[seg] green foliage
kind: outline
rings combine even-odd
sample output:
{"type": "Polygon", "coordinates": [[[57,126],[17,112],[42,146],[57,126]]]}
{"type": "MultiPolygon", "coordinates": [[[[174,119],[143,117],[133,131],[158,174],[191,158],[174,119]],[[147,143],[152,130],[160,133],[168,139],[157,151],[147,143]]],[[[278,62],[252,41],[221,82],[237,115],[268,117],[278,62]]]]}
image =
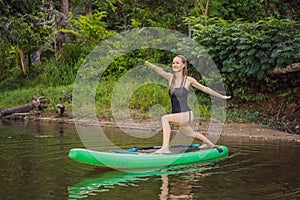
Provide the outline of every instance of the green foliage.
{"type": "MultiPolygon", "coordinates": [[[[252,22],[257,21],[271,17],[279,19],[286,19],[290,17],[294,20],[299,20],[300,12],[299,8],[299,1],[286,1],[272,0],[264,1],[250,0],[246,1],[242,0],[210,0],[209,3],[208,14],[207,16],[211,18],[217,17],[218,18],[222,18],[228,20],[232,20],[243,19],[244,21],[248,21],[252,22]],[[288,16],[289,13],[293,16],[288,16]]],[[[189,15],[199,17],[202,13],[201,9],[198,2],[204,2],[204,8],[206,1],[195,0],[195,6],[190,10],[189,15]]]]}
{"type": "MultiPolygon", "coordinates": [[[[111,63],[106,70],[103,75],[103,78],[108,79],[115,79],[120,77],[124,74],[129,70],[135,67],[142,65],[144,65],[145,61],[148,60],[154,63],[162,63],[170,67],[174,54],[171,53],[163,50],[152,49],[144,48],[146,49],[141,49],[130,52],[124,55],[120,56],[111,63]]],[[[110,50],[111,54],[115,54],[114,50],[110,50]]],[[[120,48],[121,47],[117,46],[121,44],[116,44],[116,48],[120,48]]],[[[129,40],[127,45],[131,45],[129,40]]],[[[132,45],[136,44],[133,40],[132,45]]],[[[160,42],[162,41],[157,41],[160,42]]]]}
{"type": "Polygon", "coordinates": [[[48,107],[47,107],[45,111],[55,113],[57,109],[56,106],[59,103],[65,104],[66,114],[71,114],[72,112],[71,102],[72,96],[71,96],[73,89],[73,85],[71,84],[67,86],[64,86],[48,87],[38,88],[34,88],[36,89],[36,93],[33,93],[37,95],[37,96],[41,96],[45,97],[46,102],[48,107]]]}
{"type": "Polygon", "coordinates": [[[70,97],[71,92],[72,94],[73,86],[71,85],[68,86],[52,87],[38,87],[23,89],[16,89],[11,91],[1,92],[0,95],[0,110],[4,109],[16,107],[25,104],[30,103],[32,99],[32,95],[35,95],[39,97],[44,95],[48,107],[46,111],[56,112],[56,104],[60,103],[64,103],[70,114],[71,112],[71,105],[69,102],[62,100],[62,94],[64,90],[70,97]]]}
{"type": "Polygon", "coordinates": [[[231,109],[227,114],[227,120],[232,121],[239,122],[256,123],[262,123],[263,121],[263,116],[261,116],[261,113],[263,113],[259,110],[252,110],[254,109],[248,110],[244,110],[240,108],[233,108],[235,109],[231,109]]]}
{"type": "MultiPolygon", "coordinates": [[[[146,84],[133,92],[132,97],[131,95],[128,103],[126,98],[126,100],[120,99],[128,96],[127,91],[119,91],[120,93],[123,92],[122,94],[116,94],[120,96],[118,100],[119,104],[117,105],[120,107],[124,106],[124,108],[132,111],[135,113],[133,117],[137,119],[148,118],[150,117],[151,112],[150,110],[155,108],[156,105],[159,105],[163,107],[167,113],[171,113],[171,106],[170,99],[168,95],[168,88],[162,86],[157,84],[146,84]]],[[[98,115],[109,117],[112,117],[111,109],[112,95],[113,91],[116,86],[117,80],[103,80],[102,78],[98,85],[96,92],[96,104],[95,108],[98,115]]],[[[193,110],[199,110],[199,113],[196,113],[197,116],[200,116],[201,120],[206,120],[210,118],[210,103],[207,98],[203,98],[193,99],[189,98],[188,100],[190,105],[193,110]],[[195,101],[199,102],[199,104],[194,102],[195,101]]],[[[131,87],[130,82],[124,88],[131,87]]]]}
{"type": "MultiPolygon", "coordinates": [[[[86,5],[87,1],[69,0],[70,7],[67,26],[59,30],[61,1],[28,0],[21,2],[17,0],[0,1],[0,73],[1,107],[9,107],[25,103],[30,100],[33,93],[47,96],[52,112],[63,87],[71,87],[79,68],[94,47],[113,34],[134,28],[153,26],[167,28],[191,34],[204,48],[195,48],[186,41],[181,40],[173,46],[199,60],[192,65],[204,62],[206,67],[213,63],[205,57],[207,51],[219,68],[229,93],[238,98],[238,102],[243,103],[254,101],[264,101],[266,97],[264,92],[271,92],[278,91],[278,95],[292,101],[296,93],[287,92],[286,88],[296,88],[299,83],[299,73],[290,74],[279,77],[268,76],[268,71],[278,67],[282,67],[300,61],[300,48],[299,1],[280,1],[276,0],[262,1],[251,0],[247,1],[239,0],[209,0],[208,16],[202,16],[202,11],[199,5],[200,0],[159,0],[154,3],[150,0],[141,1],[137,0],[91,0],[92,14],[86,14],[86,5]],[[41,64],[32,63],[31,56],[38,50],[42,51],[41,64]],[[29,69],[24,73],[21,66],[20,55],[20,49],[25,55],[25,59],[29,69]],[[58,36],[62,31],[68,38],[63,46],[58,44],[58,36]],[[9,90],[16,90],[16,92],[6,92],[9,90]],[[33,88],[28,90],[19,88],[33,88]]],[[[154,49],[140,49],[119,57],[103,73],[96,69],[90,73],[103,75],[97,89],[96,100],[96,114],[110,115],[111,92],[117,80],[133,68],[144,64],[145,59],[155,63],[169,64],[175,54],[154,49]]],[[[147,113],[148,108],[160,102],[170,110],[167,94],[159,85],[143,87],[136,91],[130,101],[130,108],[142,113],[147,113]]],[[[209,119],[210,100],[207,96],[195,90],[200,106],[200,114],[205,119],[209,119]]],[[[208,79],[204,76],[206,71],[200,74],[194,67],[189,68],[189,73],[203,84],[208,85],[217,83],[213,75],[208,79]]],[[[257,112],[249,113],[249,118],[258,119],[257,112]]],[[[239,113],[232,117],[239,118],[239,113]]]]}
{"type": "Polygon", "coordinates": [[[194,6],[194,0],[183,0],[169,1],[159,0],[154,2],[150,0],[141,1],[137,0],[126,1],[122,0],[113,0],[111,6],[107,6],[107,3],[104,2],[102,6],[97,6],[101,9],[104,9],[108,13],[107,20],[109,29],[121,31],[139,27],[146,27],[150,26],[155,27],[160,27],[174,29],[179,30],[185,32],[187,27],[182,22],[182,18],[187,15],[188,9],[194,6]]]}
{"type": "Polygon", "coordinates": [[[111,32],[107,31],[105,22],[103,22],[103,18],[106,17],[106,12],[97,12],[97,11],[92,14],[86,16],[82,15],[78,16],[75,20],[72,21],[72,24],[74,24],[74,29],[77,30],[87,43],[91,44],[92,43],[97,43],[105,39],[114,32],[111,32]]]}
{"type": "Polygon", "coordinates": [[[76,74],[76,70],[74,69],[72,65],[57,64],[53,59],[52,62],[48,62],[47,65],[44,65],[44,71],[42,75],[42,79],[43,85],[52,87],[57,86],[64,85],[68,85],[73,83],[75,79],[76,74]]]}
{"type": "Polygon", "coordinates": [[[200,116],[200,120],[205,120],[203,121],[208,120],[209,120],[211,116],[211,113],[210,106],[201,104],[199,106],[199,114],[195,115],[197,116],[195,117],[200,116]]]}
{"type": "Polygon", "coordinates": [[[162,105],[165,109],[166,111],[170,112],[170,101],[168,95],[168,89],[159,85],[151,84],[149,84],[142,87],[135,91],[131,98],[130,104],[130,108],[133,109],[137,109],[142,111],[143,112],[148,112],[150,107],[155,105],[158,104],[162,105]]]}
{"type": "Polygon", "coordinates": [[[252,101],[257,102],[262,101],[266,99],[265,95],[261,93],[255,93],[248,88],[237,88],[233,91],[233,95],[236,97],[238,97],[238,101],[242,101],[239,103],[247,102],[249,102],[248,103],[252,101]]]}
{"type": "Polygon", "coordinates": [[[250,23],[239,21],[230,22],[215,18],[211,19],[198,19],[198,21],[205,20],[206,24],[200,23],[195,23],[197,19],[192,18],[193,25],[194,37],[199,43],[205,47],[225,77],[225,80],[230,89],[234,89],[242,87],[250,87],[254,88],[259,86],[264,89],[262,85],[269,86],[268,84],[264,84],[268,79],[268,71],[278,67],[284,67],[293,63],[299,62],[300,58],[299,54],[300,50],[300,35],[299,22],[291,22],[284,20],[268,19],[270,20],[261,20],[254,23],[250,23]]]}
{"type": "MultiPolygon", "coordinates": [[[[186,33],[188,25],[183,22],[183,18],[189,15],[194,16],[198,16],[195,21],[191,20],[190,24],[194,29],[196,24],[201,24],[197,21],[201,16],[201,11],[199,6],[195,0],[166,1],[160,0],[155,2],[148,0],[142,2],[137,0],[129,1],[124,0],[102,1],[99,0],[91,1],[92,10],[92,14],[85,16],[85,7],[87,2],[76,0],[69,0],[70,9],[67,28],[61,29],[58,28],[60,13],[60,6],[61,1],[57,0],[51,1],[37,1],[27,0],[21,3],[16,0],[0,2],[0,11],[1,15],[0,20],[1,37],[0,44],[0,62],[1,66],[0,73],[1,88],[3,90],[12,88],[11,85],[15,88],[31,84],[24,84],[25,81],[41,80],[40,75],[45,72],[54,71],[61,72],[66,68],[68,74],[70,72],[74,73],[88,52],[92,49],[99,43],[117,31],[121,31],[137,27],[153,26],[162,27],[173,29],[186,33]],[[42,51],[42,60],[43,66],[32,65],[31,58],[32,54],[38,50],[42,51]],[[26,59],[29,69],[26,74],[22,74],[21,64],[18,50],[22,50],[25,54],[26,59]],[[58,32],[64,32],[67,36],[67,43],[61,47],[56,44],[58,39],[57,36],[58,32]],[[46,69],[57,64],[60,69],[46,69]],[[51,22],[53,16],[55,16],[55,20],[51,22]],[[53,63],[54,56],[56,63],[53,63]],[[47,68],[43,69],[44,64],[47,68]]],[[[247,20],[252,21],[272,16],[279,18],[285,18],[288,11],[292,12],[294,21],[297,17],[297,2],[291,1],[286,1],[282,3],[276,0],[268,1],[268,5],[261,1],[257,1],[251,0],[246,2],[239,0],[230,1],[226,0],[210,0],[208,17],[222,17],[233,20],[240,18],[247,20]],[[255,16],[249,13],[256,12],[255,16]]],[[[284,65],[289,57],[293,57],[292,52],[297,52],[297,48],[290,46],[291,40],[278,44],[278,48],[272,52],[272,60],[263,62],[263,64],[274,61],[280,66],[284,65]]],[[[246,32],[250,37],[243,36],[245,40],[240,41],[239,50],[243,51],[257,36],[252,37],[253,33],[246,32]]],[[[113,69],[112,72],[117,75],[120,66],[121,72],[129,68],[133,61],[129,61],[127,57],[118,65],[118,70],[113,69]]],[[[268,44],[264,44],[265,46],[258,52],[251,50],[248,54],[264,54],[268,44]]],[[[242,64],[252,63],[253,60],[246,58],[242,53],[240,59],[242,64]]],[[[268,39],[258,36],[259,39],[272,43],[273,39],[268,39]]],[[[258,76],[263,77],[264,73],[260,70],[256,69],[258,76]]],[[[155,60],[163,60],[165,55],[156,56],[155,60]]],[[[66,84],[66,80],[60,83],[60,79],[52,81],[61,84],[66,84]]],[[[283,39],[290,36],[282,35],[277,35],[283,39]]],[[[203,24],[214,25],[206,20],[203,24]]],[[[267,26],[264,32],[271,33],[267,26]]],[[[230,22],[223,20],[224,26],[230,22]]],[[[288,28],[287,33],[293,34],[288,28]]],[[[225,54],[221,58],[226,57],[226,52],[221,52],[225,54]]],[[[262,32],[253,35],[265,34],[262,32]]],[[[294,40],[293,43],[299,42],[298,40],[294,40]]],[[[236,65],[237,71],[240,66],[236,65]]],[[[246,70],[244,73],[251,73],[246,70]]],[[[233,62],[229,61],[228,65],[233,62]]],[[[231,31],[227,31],[229,35],[231,31]]]]}
{"type": "Polygon", "coordinates": [[[30,102],[32,98],[32,96],[36,91],[36,89],[27,89],[25,90],[18,89],[14,90],[3,92],[0,93],[1,100],[0,103],[0,109],[11,108],[16,107],[20,105],[26,104],[30,102]]]}
{"type": "Polygon", "coordinates": [[[111,107],[111,101],[112,93],[115,83],[115,81],[111,80],[107,80],[99,82],[98,86],[96,90],[95,102],[96,106],[95,107],[96,113],[102,116],[110,117],[112,115],[111,112],[110,105],[111,107]]]}

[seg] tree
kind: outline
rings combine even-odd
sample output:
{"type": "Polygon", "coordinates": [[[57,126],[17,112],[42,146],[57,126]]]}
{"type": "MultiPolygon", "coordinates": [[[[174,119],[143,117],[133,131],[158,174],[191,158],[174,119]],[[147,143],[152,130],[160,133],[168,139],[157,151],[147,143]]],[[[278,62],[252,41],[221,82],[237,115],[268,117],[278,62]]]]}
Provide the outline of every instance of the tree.
{"type": "Polygon", "coordinates": [[[88,15],[92,13],[92,11],[91,0],[86,0],[86,14],[88,15]]]}
{"type": "MultiPolygon", "coordinates": [[[[67,27],[68,23],[68,16],[69,8],[69,4],[68,0],[61,0],[61,15],[58,24],[58,29],[65,29],[67,27]]],[[[61,48],[66,42],[66,34],[63,32],[60,31],[59,30],[57,38],[58,36],[59,48],[61,48]]]]}
{"type": "MultiPolygon", "coordinates": [[[[204,6],[204,2],[203,4],[202,0],[196,0],[195,3],[195,7],[199,6],[201,8],[202,14],[203,16],[207,16],[208,15],[209,1],[210,0],[206,0],[205,7],[204,6]]],[[[198,11],[197,14],[198,15],[199,15],[198,11]]]]}

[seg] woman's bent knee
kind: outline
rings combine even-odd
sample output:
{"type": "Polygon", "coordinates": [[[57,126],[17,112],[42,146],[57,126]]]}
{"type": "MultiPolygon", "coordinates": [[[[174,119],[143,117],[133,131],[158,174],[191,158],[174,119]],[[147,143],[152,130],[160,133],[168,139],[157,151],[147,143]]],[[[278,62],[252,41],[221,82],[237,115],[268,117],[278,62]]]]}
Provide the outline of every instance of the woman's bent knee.
{"type": "Polygon", "coordinates": [[[161,121],[162,119],[162,123],[166,122],[169,123],[169,120],[167,115],[163,115],[165,116],[162,116],[161,121]]]}

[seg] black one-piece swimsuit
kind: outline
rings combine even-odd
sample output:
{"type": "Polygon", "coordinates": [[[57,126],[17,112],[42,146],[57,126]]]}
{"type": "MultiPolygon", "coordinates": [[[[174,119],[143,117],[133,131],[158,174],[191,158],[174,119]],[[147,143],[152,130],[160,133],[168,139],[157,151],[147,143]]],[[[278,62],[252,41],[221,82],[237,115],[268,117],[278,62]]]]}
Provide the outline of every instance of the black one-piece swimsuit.
{"type": "Polygon", "coordinates": [[[175,88],[172,92],[170,88],[169,94],[171,99],[172,109],[172,113],[179,113],[184,112],[191,111],[190,107],[188,106],[187,101],[189,91],[185,88],[186,76],[182,85],[182,86],[178,88],[175,88]]]}

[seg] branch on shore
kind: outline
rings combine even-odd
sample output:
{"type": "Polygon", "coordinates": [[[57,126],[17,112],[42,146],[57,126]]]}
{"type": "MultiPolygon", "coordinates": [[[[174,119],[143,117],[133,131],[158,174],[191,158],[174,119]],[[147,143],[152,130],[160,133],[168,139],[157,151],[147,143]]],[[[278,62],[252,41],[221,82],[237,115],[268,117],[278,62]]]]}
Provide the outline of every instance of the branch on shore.
{"type": "Polygon", "coordinates": [[[274,69],[268,72],[271,75],[278,75],[290,73],[296,72],[300,71],[300,63],[293,63],[293,64],[286,66],[288,67],[283,68],[277,67],[274,69]]]}
{"type": "Polygon", "coordinates": [[[32,97],[32,101],[30,103],[18,106],[18,107],[7,109],[0,112],[0,113],[2,117],[7,116],[18,113],[28,113],[34,109],[36,108],[40,110],[46,107],[44,97],[38,97],[34,95],[32,97]]]}

